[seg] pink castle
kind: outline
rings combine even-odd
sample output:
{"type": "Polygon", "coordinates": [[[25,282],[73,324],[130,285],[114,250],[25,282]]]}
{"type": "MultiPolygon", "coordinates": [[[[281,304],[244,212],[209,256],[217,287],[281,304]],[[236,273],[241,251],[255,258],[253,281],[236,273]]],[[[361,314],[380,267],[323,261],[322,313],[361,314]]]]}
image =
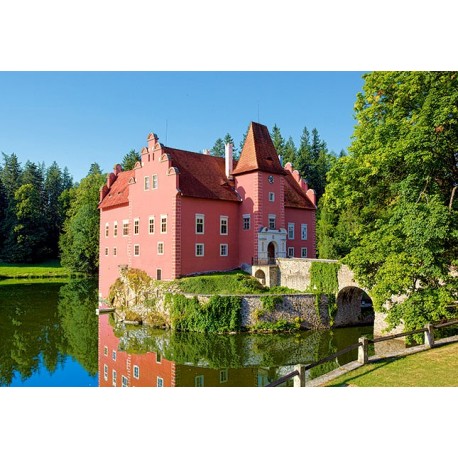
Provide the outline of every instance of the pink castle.
{"type": "Polygon", "coordinates": [[[273,263],[277,257],[315,257],[315,223],[316,201],[315,193],[300,176],[290,163],[282,166],[266,126],[252,122],[238,162],[232,159],[232,145],[226,143],[225,158],[175,149],[162,145],[155,134],[149,134],[146,146],[141,153],[141,160],[132,171],[125,171],[117,164],[100,192],[100,293],[105,297],[109,287],[119,275],[121,265],[143,270],[154,279],[169,280],[192,274],[217,271],[227,271],[238,268],[249,270],[251,266],[273,263]]]}

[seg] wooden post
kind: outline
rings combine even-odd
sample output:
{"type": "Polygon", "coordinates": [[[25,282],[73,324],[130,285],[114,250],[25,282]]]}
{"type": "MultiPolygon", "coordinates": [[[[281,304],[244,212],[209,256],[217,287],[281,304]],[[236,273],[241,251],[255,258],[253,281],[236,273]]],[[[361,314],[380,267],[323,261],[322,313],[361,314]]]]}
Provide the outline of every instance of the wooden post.
{"type": "Polygon", "coordinates": [[[294,387],[304,387],[306,386],[305,381],[305,366],[301,364],[297,364],[299,365],[295,365],[295,370],[299,371],[299,375],[294,377],[294,387]]]}
{"type": "Polygon", "coordinates": [[[425,347],[428,348],[433,348],[435,344],[434,337],[434,328],[429,322],[426,327],[426,330],[424,334],[425,347]]]}
{"type": "Polygon", "coordinates": [[[368,339],[365,337],[360,337],[358,341],[361,345],[358,348],[358,362],[364,365],[368,363],[368,339]]]}

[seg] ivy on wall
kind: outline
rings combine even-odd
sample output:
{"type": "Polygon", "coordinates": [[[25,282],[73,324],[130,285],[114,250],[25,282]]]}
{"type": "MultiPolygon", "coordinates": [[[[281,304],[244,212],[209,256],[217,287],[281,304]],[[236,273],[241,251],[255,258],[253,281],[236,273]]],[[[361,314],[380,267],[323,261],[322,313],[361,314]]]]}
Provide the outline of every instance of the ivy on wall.
{"type": "Polygon", "coordinates": [[[327,305],[330,322],[330,326],[334,325],[334,321],[337,311],[336,295],[338,292],[338,272],[340,268],[340,264],[338,263],[312,262],[310,270],[310,288],[312,292],[316,294],[316,304],[318,316],[320,316],[319,311],[319,304],[321,295],[327,295],[327,305]]]}

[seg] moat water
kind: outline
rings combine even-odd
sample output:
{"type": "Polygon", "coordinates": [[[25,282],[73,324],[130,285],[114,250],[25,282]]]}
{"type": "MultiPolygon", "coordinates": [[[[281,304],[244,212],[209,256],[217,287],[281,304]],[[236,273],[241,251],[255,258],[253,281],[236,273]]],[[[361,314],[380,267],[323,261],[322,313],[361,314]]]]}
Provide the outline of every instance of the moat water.
{"type": "MultiPolygon", "coordinates": [[[[0,387],[79,387],[148,386],[261,387],[294,370],[294,364],[314,362],[358,341],[361,335],[372,337],[372,327],[355,327],[321,331],[302,331],[293,333],[218,335],[157,330],[144,326],[127,326],[114,320],[112,315],[96,315],[98,294],[97,282],[84,279],[76,279],[66,283],[41,282],[37,283],[18,282],[14,284],[0,283],[0,387]]],[[[356,350],[310,371],[309,377],[314,378],[356,358],[356,350]]]]}

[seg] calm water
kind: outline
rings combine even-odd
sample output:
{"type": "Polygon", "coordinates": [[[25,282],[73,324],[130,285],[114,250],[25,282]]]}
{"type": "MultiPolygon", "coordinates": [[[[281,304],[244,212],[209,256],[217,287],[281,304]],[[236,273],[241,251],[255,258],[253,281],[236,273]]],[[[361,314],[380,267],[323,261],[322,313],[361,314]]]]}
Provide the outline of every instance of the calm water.
{"type": "MultiPolygon", "coordinates": [[[[115,321],[112,315],[97,316],[97,282],[78,279],[65,284],[52,283],[0,285],[0,386],[96,387],[123,386],[213,386],[240,387],[263,386],[293,370],[295,364],[313,362],[356,342],[362,334],[371,336],[373,327],[358,327],[328,331],[308,331],[290,334],[236,335],[209,335],[156,330],[146,327],[126,326],[115,321]]],[[[310,377],[315,377],[356,358],[356,350],[311,371],[310,377]]]]}

